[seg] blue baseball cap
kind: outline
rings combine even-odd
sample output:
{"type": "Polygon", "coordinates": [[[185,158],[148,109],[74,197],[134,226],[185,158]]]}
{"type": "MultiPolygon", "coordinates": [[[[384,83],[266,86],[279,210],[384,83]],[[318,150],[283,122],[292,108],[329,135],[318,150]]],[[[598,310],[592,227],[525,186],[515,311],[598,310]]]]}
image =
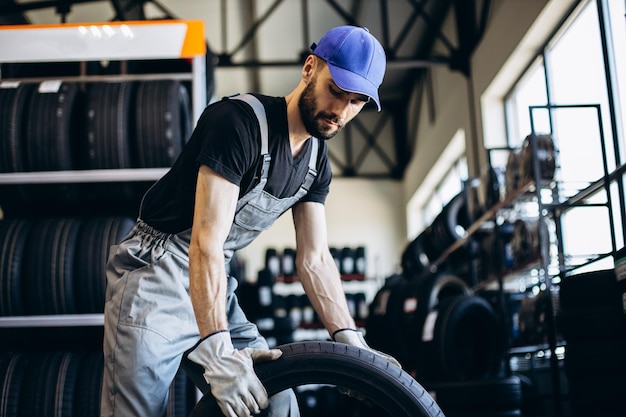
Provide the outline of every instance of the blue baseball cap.
{"type": "Polygon", "coordinates": [[[313,54],[323,59],[327,64],[333,80],[342,90],[355,93],[363,94],[374,100],[379,111],[381,110],[378,89],[383,80],[386,66],[386,58],[384,50],[376,38],[370,34],[367,28],[352,26],[340,26],[329,30],[320,40],[317,44],[313,43],[311,47],[313,54]]]}

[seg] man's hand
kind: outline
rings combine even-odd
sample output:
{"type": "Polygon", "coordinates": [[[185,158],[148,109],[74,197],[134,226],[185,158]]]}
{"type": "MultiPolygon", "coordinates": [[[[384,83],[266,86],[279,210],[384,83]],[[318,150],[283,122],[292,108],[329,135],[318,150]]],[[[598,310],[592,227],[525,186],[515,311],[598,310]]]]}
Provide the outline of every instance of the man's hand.
{"type": "Polygon", "coordinates": [[[396,366],[401,367],[401,364],[393,357],[389,355],[379,351],[371,348],[365,341],[361,332],[355,329],[342,329],[335,332],[332,336],[333,340],[336,342],[342,343],[368,350],[384,358],[396,366]]]}
{"type": "Polygon", "coordinates": [[[228,331],[223,331],[212,334],[201,341],[198,345],[187,357],[204,368],[204,378],[210,386],[211,392],[215,398],[223,414],[227,417],[248,417],[252,414],[257,414],[269,405],[267,392],[255,373],[253,367],[253,362],[278,359],[283,353],[278,349],[265,350],[248,348],[241,350],[236,350],[233,346],[228,331]]]}

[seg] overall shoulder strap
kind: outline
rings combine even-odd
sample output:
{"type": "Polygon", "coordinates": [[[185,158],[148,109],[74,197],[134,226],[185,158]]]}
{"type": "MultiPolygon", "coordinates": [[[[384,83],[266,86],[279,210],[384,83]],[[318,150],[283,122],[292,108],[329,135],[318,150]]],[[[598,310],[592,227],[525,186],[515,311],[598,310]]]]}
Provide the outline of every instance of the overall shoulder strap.
{"type": "Polygon", "coordinates": [[[261,139],[261,153],[264,155],[268,154],[268,126],[266,113],[263,104],[254,96],[250,94],[243,94],[239,95],[233,96],[229,99],[235,99],[243,101],[247,103],[253,110],[258,120],[260,129],[261,139]]]}

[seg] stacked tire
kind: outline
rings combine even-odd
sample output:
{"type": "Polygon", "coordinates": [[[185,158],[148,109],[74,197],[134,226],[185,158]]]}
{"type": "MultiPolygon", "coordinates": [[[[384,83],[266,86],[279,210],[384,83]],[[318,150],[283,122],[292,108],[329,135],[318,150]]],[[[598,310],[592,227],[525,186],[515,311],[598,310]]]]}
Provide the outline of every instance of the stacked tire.
{"type": "Polygon", "coordinates": [[[502,378],[503,345],[501,325],[491,305],[483,298],[473,293],[464,280],[452,274],[439,273],[425,276],[418,280],[408,279],[402,274],[389,277],[372,302],[366,324],[366,339],[372,347],[392,355],[399,360],[403,367],[433,394],[445,414],[460,417],[489,416],[520,416],[521,394],[521,384],[519,379],[502,378]],[[501,403],[490,401],[491,391],[495,387],[508,393],[501,403]],[[457,397],[461,400],[452,400],[457,397]]]}
{"type": "Polygon", "coordinates": [[[569,387],[569,399],[573,416],[599,415],[613,417],[624,416],[623,397],[626,390],[626,321],[624,313],[623,296],[614,269],[607,269],[566,276],[560,286],[560,308],[558,318],[560,330],[566,342],[564,364],[569,387]]]}
{"type": "MultiPolygon", "coordinates": [[[[423,250],[429,260],[435,261],[445,254],[449,247],[465,237],[465,230],[470,226],[471,222],[466,198],[463,191],[454,197],[447,203],[429,226],[424,230],[422,244],[423,250]]],[[[449,269],[460,270],[466,270],[470,261],[470,246],[465,244],[446,256],[446,261],[449,269]]]]}
{"type": "Polygon", "coordinates": [[[407,370],[425,382],[477,379],[492,376],[499,368],[502,356],[499,324],[492,307],[482,298],[473,294],[465,282],[456,276],[444,273],[430,275],[419,281],[408,280],[402,275],[395,275],[387,279],[385,285],[379,290],[371,304],[366,322],[366,337],[372,346],[397,358],[407,370]]]}
{"type": "Polygon", "coordinates": [[[508,157],[505,170],[505,183],[506,195],[509,196],[514,193],[517,189],[530,180],[553,181],[557,167],[556,161],[557,157],[557,150],[553,137],[549,134],[538,134],[534,133],[526,136],[523,141],[521,149],[510,151],[508,157]]]}
{"type": "MultiPolygon", "coordinates": [[[[178,80],[105,82],[83,84],[50,80],[39,83],[20,83],[4,85],[0,92],[0,172],[38,172],[82,170],[168,167],[173,164],[191,134],[192,124],[190,97],[186,87],[178,80]]],[[[24,206],[35,207],[45,204],[71,207],[86,201],[138,201],[146,187],[127,183],[98,183],[87,186],[77,184],[37,184],[3,185],[0,194],[0,205],[6,210],[19,212],[24,206]]]]}
{"type": "Polygon", "coordinates": [[[110,169],[168,167],[173,163],[190,135],[192,126],[189,94],[183,84],[175,80],[158,81],[128,81],[86,84],[83,89],[79,83],[55,81],[45,81],[39,84],[18,84],[0,89],[0,113],[2,117],[0,172],[63,171],[77,169],[110,169]]]}
{"type": "Polygon", "coordinates": [[[95,217],[93,218],[53,218],[4,220],[0,222],[0,316],[45,315],[103,313],[106,286],[105,267],[110,246],[116,243],[130,231],[134,224],[132,218],[120,217],[95,217]]]}
{"type": "Polygon", "coordinates": [[[522,385],[520,379],[515,376],[461,382],[435,383],[428,386],[428,390],[444,412],[447,417],[522,417],[522,385]]]}
{"type": "MultiPolygon", "coordinates": [[[[3,394],[0,398],[0,409],[3,417],[14,417],[29,416],[48,417],[65,416],[96,417],[100,415],[100,408],[103,368],[102,352],[86,351],[39,351],[37,352],[7,352],[0,355],[0,390],[3,394]]],[[[184,373],[179,372],[170,388],[166,417],[187,417],[196,404],[195,387],[184,373]]]]}

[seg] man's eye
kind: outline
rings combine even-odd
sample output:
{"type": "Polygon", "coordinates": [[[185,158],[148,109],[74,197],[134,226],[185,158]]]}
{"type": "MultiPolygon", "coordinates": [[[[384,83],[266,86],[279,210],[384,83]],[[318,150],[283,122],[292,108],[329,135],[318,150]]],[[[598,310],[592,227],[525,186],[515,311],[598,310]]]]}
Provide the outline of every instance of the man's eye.
{"type": "Polygon", "coordinates": [[[343,96],[342,95],[343,92],[332,87],[329,87],[329,89],[332,95],[333,95],[337,97],[343,96]]]}

